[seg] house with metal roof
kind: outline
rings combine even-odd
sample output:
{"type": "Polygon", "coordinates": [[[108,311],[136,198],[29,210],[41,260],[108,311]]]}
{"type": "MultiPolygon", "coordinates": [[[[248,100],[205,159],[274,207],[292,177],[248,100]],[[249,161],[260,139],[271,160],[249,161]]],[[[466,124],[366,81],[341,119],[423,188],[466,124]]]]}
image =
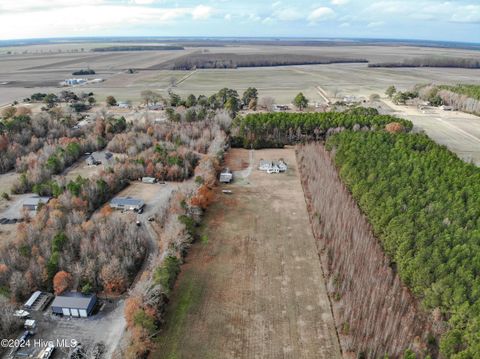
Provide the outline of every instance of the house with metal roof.
{"type": "Polygon", "coordinates": [[[24,208],[31,211],[36,211],[40,205],[45,204],[46,204],[50,201],[51,197],[45,196],[33,196],[24,200],[23,204],[23,208],[24,208]]]}
{"type": "Polygon", "coordinates": [[[60,295],[56,296],[54,300],[51,305],[52,313],[60,315],[75,317],[87,317],[91,315],[95,306],[97,299],[96,295],[84,295],[80,293],[76,292],[67,292],[60,295]]]}
{"type": "Polygon", "coordinates": [[[137,199],[129,197],[114,197],[110,202],[110,206],[114,209],[125,210],[138,211],[144,207],[145,205],[144,201],[140,199],[137,199]]]}

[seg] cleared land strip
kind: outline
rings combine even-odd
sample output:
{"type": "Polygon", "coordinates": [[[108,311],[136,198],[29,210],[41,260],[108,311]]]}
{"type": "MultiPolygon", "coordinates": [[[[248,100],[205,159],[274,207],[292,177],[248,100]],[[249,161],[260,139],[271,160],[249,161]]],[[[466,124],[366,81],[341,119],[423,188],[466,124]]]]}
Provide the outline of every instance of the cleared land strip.
{"type": "MultiPolygon", "coordinates": [[[[288,174],[272,175],[253,170],[246,185],[236,184],[227,187],[233,191],[232,195],[218,194],[216,203],[211,206],[205,219],[204,238],[195,244],[191,249],[171,298],[171,304],[167,312],[165,329],[160,336],[158,348],[150,357],[155,358],[321,358],[330,359],[341,358],[340,351],[315,242],[309,222],[304,197],[297,170],[295,155],[293,149],[254,151],[254,160],[284,158],[289,165],[288,174]]],[[[230,155],[240,155],[242,150],[233,150],[230,155]]]]}

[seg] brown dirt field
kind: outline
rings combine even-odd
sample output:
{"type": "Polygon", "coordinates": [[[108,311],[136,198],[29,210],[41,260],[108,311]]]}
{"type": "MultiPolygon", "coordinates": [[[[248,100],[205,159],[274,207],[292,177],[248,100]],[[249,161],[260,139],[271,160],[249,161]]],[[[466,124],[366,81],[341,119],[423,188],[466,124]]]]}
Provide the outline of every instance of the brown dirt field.
{"type": "Polygon", "coordinates": [[[248,151],[241,149],[234,149],[229,150],[225,157],[224,161],[225,167],[227,167],[233,171],[238,171],[243,170],[247,168],[249,164],[249,156],[248,151]]]}
{"type": "MultiPolygon", "coordinates": [[[[285,158],[290,167],[286,174],[271,175],[255,170],[250,175],[248,185],[232,184],[219,189],[216,202],[209,209],[205,218],[202,239],[193,245],[174,289],[166,316],[166,325],[158,340],[158,348],[152,353],[151,358],[326,358],[330,359],[341,358],[340,350],[315,242],[310,225],[293,149],[254,151],[255,165],[260,158],[271,159],[285,158]],[[226,187],[233,191],[233,195],[224,195],[219,191],[226,187]]],[[[234,150],[230,159],[248,157],[248,151],[234,150]]]]}

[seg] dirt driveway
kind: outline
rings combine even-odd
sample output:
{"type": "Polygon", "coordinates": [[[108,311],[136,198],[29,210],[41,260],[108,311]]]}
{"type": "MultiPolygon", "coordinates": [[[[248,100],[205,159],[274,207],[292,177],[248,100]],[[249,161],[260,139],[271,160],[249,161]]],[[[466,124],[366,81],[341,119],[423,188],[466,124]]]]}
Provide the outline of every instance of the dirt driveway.
{"type": "MultiPolygon", "coordinates": [[[[223,187],[218,191],[216,203],[211,206],[205,218],[202,239],[192,246],[173,293],[167,313],[165,330],[160,335],[158,349],[152,353],[151,358],[276,358],[341,358],[339,346],[314,238],[311,231],[293,149],[253,151],[253,160],[256,165],[260,158],[273,160],[283,157],[289,166],[286,174],[268,174],[257,170],[255,165],[248,179],[223,187]],[[233,195],[221,194],[222,188],[232,189],[233,195]]],[[[234,149],[233,154],[248,159],[250,155],[234,149]]]]}

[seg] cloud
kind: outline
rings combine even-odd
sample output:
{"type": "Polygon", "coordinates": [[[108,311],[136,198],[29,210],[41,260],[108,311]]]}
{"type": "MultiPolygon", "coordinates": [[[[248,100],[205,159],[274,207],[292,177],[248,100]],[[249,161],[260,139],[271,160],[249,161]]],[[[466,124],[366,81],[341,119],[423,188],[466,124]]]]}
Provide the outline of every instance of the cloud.
{"type": "Polygon", "coordinates": [[[156,1],[154,0],[131,0],[131,3],[139,5],[149,5],[154,3],[156,1]]]}
{"type": "Polygon", "coordinates": [[[346,22],[345,22],[343,23],[342,23],[339,25],[341,28],[350,27],[350,23],[346,22]]]}
{"type": "Polygon", "coordinates": [[[212,7],[203,5],[199,5],[194,8],[193,9],[192,14],[192,18],[195,20],[206,20],[213,14],[214,10],[212,7]]]}
{"type": "Polygon", "coordinates": [[[409,19],[415,20],[434,21],[456,22],[463,23],[480,23],[480,5],[474,4],[466,4],[459,1],[443,1],[421,0],[417,2],[405,1],[386,0],[373,3],[366,8],[363,13],[371,19],[382,17],[389,15],[398,15],[402,20],[409,19]]]}
{"type": "MultiPolygon", "coordinates": [[[[14,0],[0,0],[0,14],[2,15],[8,12],[40,11],[47,10],[45,9],[54,10],[60,8],[75,7],[79,5],[77,3],[69,0],[20,0],[22,1],[14,0]]],[[[101,5],[105,3],[105,0],[81,0],[81,6],[97,5],[101,5]]]]}
{"type": "Polygon", "coordinates": [[[480,5],[466,5],[466,6],[458,8],[456,10],[452,15],[450,19],[454,22],[467,23],[473,23],[477,24],[478,22],[480,25],[480,5]]]}
{"type": "Polygon", "coordinates": [[[45,37],[72,36],[99,34],[103,31],[123,31],[134,26],[143,26],[157,27],[190,18],[194,20],[204,20],[209,18],[214,11],[212,7],[201,5],[193,7],[160,8],[141,6],[115,5],[100,5],[96,6],[90,5],[85,6],[38,10],[28,12],[0,13],[0,39],[27,38],[38,36],[45,37]],[[23,26],[18,26],[19,22],[23,26]]]}
{"type": "Polygon", "coordinates": [[[293,8],[286,8],[275,11],[273,14],[273,17],[279,20],[284,21],[294,21],[302,19],[304,17],[297,9],[293,8]]]}
{"type": "Polygon", "coordinates": [[[270,25],[276,22],[275,21],[275,20],[270,17],[267,17],[263,19],[262,22],[263,24],[270,25]]]}
{"type": "Polygon", "coordinates": [[[336,16],[335,12],[330,8],[328,7],[319,7],[312,11],[308,17],[308,20],[313,23],[327,20],[332,19],[336,16]]]}
{"type": "Polygon", "coordinates": [[[347,4],[350,1],[348,0],[332,0],[330,1],[332,5],[336,5],[339,6],[347,4]]]}
{"type": "Polygon", "coordinates": [[[231,21],[232,19],[232,15],[229,13],[227,13],[224,17],[225,20],[227,21],[231,21]]]}

